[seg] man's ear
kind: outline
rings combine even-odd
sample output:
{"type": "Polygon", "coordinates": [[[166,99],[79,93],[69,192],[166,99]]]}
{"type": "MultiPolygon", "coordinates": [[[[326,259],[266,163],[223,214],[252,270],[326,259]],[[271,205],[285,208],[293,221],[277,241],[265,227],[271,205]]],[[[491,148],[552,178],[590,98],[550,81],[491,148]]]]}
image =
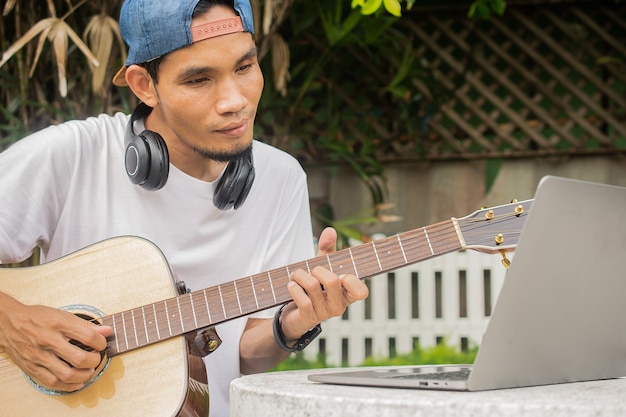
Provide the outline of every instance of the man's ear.
{"type": "Polygon", "coordinates": [[[152,78],[144,67],[137,65],[130,65],[126,70],[125,77],[127,84],[140,101],[151,107],[155,107],[158,103],[154,82],[152,78]]]}

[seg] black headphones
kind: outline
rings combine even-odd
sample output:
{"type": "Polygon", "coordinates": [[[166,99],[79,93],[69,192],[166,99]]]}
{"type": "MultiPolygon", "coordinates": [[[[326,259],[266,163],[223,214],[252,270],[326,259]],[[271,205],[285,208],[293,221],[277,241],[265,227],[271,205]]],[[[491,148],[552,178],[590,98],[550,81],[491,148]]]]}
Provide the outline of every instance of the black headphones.
{"type": "MultiPolygon", "coordinates": [[[[160,134],[146,129],[137,135],[134,131],[133,125],[136,120],[144,118],[151,112],[152,108],[141,102],[132,113],[126,132],[125,139],[126,148],[125,153],[125,170],[132,183],[138,185],[147,190],[153,191],[161,188],[166,184],[169,173],[169,156],[166,144],[160,134]]],[[[252,186],[255,176],[251,149],[245,157],[229,162],[216,187],[213,202],[216,207],[222,210],[226,210],[232,208],[237,209],[245,200],[252,186]]]]}

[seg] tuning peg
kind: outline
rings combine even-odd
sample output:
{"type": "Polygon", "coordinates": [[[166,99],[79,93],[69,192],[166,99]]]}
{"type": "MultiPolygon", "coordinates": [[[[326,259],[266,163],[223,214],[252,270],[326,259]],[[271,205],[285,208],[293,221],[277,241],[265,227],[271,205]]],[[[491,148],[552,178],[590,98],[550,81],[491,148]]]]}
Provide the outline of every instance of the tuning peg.
{"type": "Polygon", "coordinates": [[[504,251],[503,249],[502,251],[500,251],[502,258],[503,259],[501,261],[506,270],[510,268],[510,260],[507,258],[505,249],[504,251]]]}

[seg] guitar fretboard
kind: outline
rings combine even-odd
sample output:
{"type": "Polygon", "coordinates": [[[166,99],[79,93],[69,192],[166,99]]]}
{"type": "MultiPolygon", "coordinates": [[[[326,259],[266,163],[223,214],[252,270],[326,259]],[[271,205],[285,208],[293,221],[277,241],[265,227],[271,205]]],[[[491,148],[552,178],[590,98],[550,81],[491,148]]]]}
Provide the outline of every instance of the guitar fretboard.
{"type": "Polygon", "coordinates": [[[281,304],[291,300],[287,287],[291,274],[299,268],[309,272],[319,266],[326,268],[337,274],[353,274],[362,279],[447,253],[460,250],[463,246],[453,219],[346,249],[324,256],[314,258],[233,281],[103,317],[102,324],[113,327],[114,333],[108,344],[106,355],[112,356],[203,328],[211,326],[281,304]]]}

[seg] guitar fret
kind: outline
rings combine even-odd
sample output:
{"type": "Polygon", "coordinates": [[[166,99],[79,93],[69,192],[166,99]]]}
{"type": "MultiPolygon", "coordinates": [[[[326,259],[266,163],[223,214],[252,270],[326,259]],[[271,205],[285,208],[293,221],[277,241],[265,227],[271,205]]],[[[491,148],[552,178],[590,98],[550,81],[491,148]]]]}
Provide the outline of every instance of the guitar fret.
{"type": "Polygon", "coordinates": [[[379,265],[379,268],[377,272],[388,270],[407,264],[403,248],[400,241],[396,238],[387,238],[375,242],[375,245],[373,244],[379,265]]]}
{"type": "Polygon", "coordinates": [[[199,327],[198,325],[196,312],[193,297],[193,295],[190,295],[190,300],[191,306],[195,329],[198,329],[199,327]]]}
{"type": "Polygon", "coordinates": [[[115,320],[116,315],[112,315],[111,317],[112,321],[113,330],[115,337],[116,352],[120,352],[119,341],[118,333],[117,330],[117,326],[115,320]]]}
{"type": "Polygon", "coordinates": [[[274,303],[277,303],[277,301],[275,293],[274,288],[270,271],[267,271],[267,275],[269,280],[269,284],[272,291],[272,295],[274,300],[274,303]]]}
{"type": "Polygon", "coordinates": [[[250,283],[253,291],[254,301],[255,299],[256,308],[259,309],[259,302],[257,296],[256,289],[254,285],[254,281],[251,275],[250,277],[250,283]]]}
{"type": "Polygon", "coordinates": [[[432,244],[435,254],[440,254],[448,252],[452,250],[457,250],[462,248],[458,238],[454,223],[455,222],[449,221],[439,225],[436,227],[429,227],[431,237],[434,235],[438,236],[445,235],[447,239],[432,239],[432,244]]]}
{"type": "Polygon", "coordinates": [[[430,239],[427,232],[425,227],[422,227],[423,231],[432,255],[436,254],[435,253],[431,244],[430,239]]]}
{"type": "Polygon", "coordinates": [[[382,271],[382,265],[380,259],[375,243],[375,241],[372,241],[372,247],[374,251],[375,256],[378,264],[379,270],[380,271],[382,271]]]}
{"type": "Polygon", "coordinates": [[[233,284],[235,292],[236,299],[238,304],[239,312],[241,314],[243,314],[243,312],[240,299],[236,281],[234,281],[233,284]]]}
{"type": "Polygon", "coordinates": [[[355,275],[359,278],[360,278],[354,259],[351,248],[348,248],[348,252],[350,255],[350,256],[354,270],[354,275],[355,275]]]}
{"type": "Polygon", "coordinates": [[[135,318],[134,310],[131,310],[131,315],[133,326],[134,335],[135,339],[135,346],[139,346],[140,344],[138,335],[137,330],[135,318]]]}
{"type": "Polygon", "coordinates": [[[141,308],[144,325],[144,328],[146,336],[146,343],[150,343],[150,341],[149,332],[147,327],[147,323],[144,306],[141,307],[141,308]]]}
{"type": "Polygon", "coordinates": [[[159,324],[157,317],[156,307],[155,304],[152,305],[153,309],[153,313],[155,321],[155,325],[157,332],[157,339],[161,341],[161,337],[160,333],[159,324]]]}
{"type": "Polygon", "coordinates": [[[126,327],[124,311],[123,313],[122,311],[121,316],[123,329],[125,342],[127,351],[130,347],[129,346],[127,332],[126,327]]]}
{"type": "Polygon", "coordinates": [[[289,266],[285,266],[285,268],[287,275],[288,280],[291,281],[291,273],[289,269],[289,266]]]}
{"type": "Polygon", "coordinates": [[[333,253],[333,267],[332,272],[338,274],[348,274],[352,273],[356,275],[356,271],[354,271],[354,265],[351,258],[352,258],[351,251],[349,250],[347,251],[341,251],[333,253]]]}
{"type": "Polygon", "coordinates": [[[222,289],[223,294],[224,298],[224,304],[226,312],[226,316],[228,319],[239,316],[243,314],[243,307],[240,303],[239,294],[238,295],[239,289],[237,286],[237,281],[232,281],[219,285],[222,289]],[[237,302],[232,299],[235,298],[237,302]]]}
{"type": "Polygon", "coordinates": [[[228,317],[226,313],[223,296],[222,294],[221,285],[219,285],[217,286],[221,303],[222,309],[224,316],[225,320],[228,317]]]}
{"type": "Polygon", "coordinates": [[[181,325],[182,332],[184,333],[185,331],[184,325],[183,316],[181,309],[180,302],[180,297],[176,297],[178,311],[179,313],[179,317],[181,325]]]}
{"type": "Polygon", "coordinates": [[[404,263],[406,264],[408,263],[405,251],[404,250],[404,246],[403,248],[402,242],[399,235],[396,235],[398,243],[402,253],[404,259],[404,263]]]}
{"type": "Polygon", "coordinates": [[[211,316],[208,300],[207,295],[207,289],[203,290],[204,298],[207,311],[207,314],[210,322],[213,322],[211,316]]]}
{"type": "Polygon", "coordinates": [[[331,260],[329,254],[327,254],[326,257],[329,267],[329,270],[334,273],[333,266],[331,262],[331,260]]]}
{"type": "Polygon", "coordinates": [[[167,319],[168,328],[170,336],[172,336],[173,335],[171,325],[169,314],[169,310],[167,304],[167,300],[164,301],[166,319],[167,319]]]}
{"type": "Polygon", "coordinates": [[[258,300],[258,308],[268,307],[275,304],[275,297],[273,291],[268,291],[266,287],[271,286],[269,273],[262,274],[256,275],[252,278],[255,295],[258,300]]]}
{"type": "Polygon", "coordinates": [[[310,276],[311,273],[311,269],[309,263],[309,261],[307,260],[305,261],[306,265],[307,271],[310,276]]]}
{"type": "Polygon", "coordinates": [[[164,301],[168,306],[169,317],[171,326],[171,335],[173,336],[178,335],[184,333],[184,330],[182,316],[182,311],[180,307],[180,297],[174,297],[164,301]]]}
{"type": "Polygon", "coordinates": [[[226,319],[223,308],[221,308],[220,301],[223,303],[219,286],[215,286],[207,289],[207,293],[208,303],[210,307],[211,311],[211,323],[217,323],[226,319]]]}

